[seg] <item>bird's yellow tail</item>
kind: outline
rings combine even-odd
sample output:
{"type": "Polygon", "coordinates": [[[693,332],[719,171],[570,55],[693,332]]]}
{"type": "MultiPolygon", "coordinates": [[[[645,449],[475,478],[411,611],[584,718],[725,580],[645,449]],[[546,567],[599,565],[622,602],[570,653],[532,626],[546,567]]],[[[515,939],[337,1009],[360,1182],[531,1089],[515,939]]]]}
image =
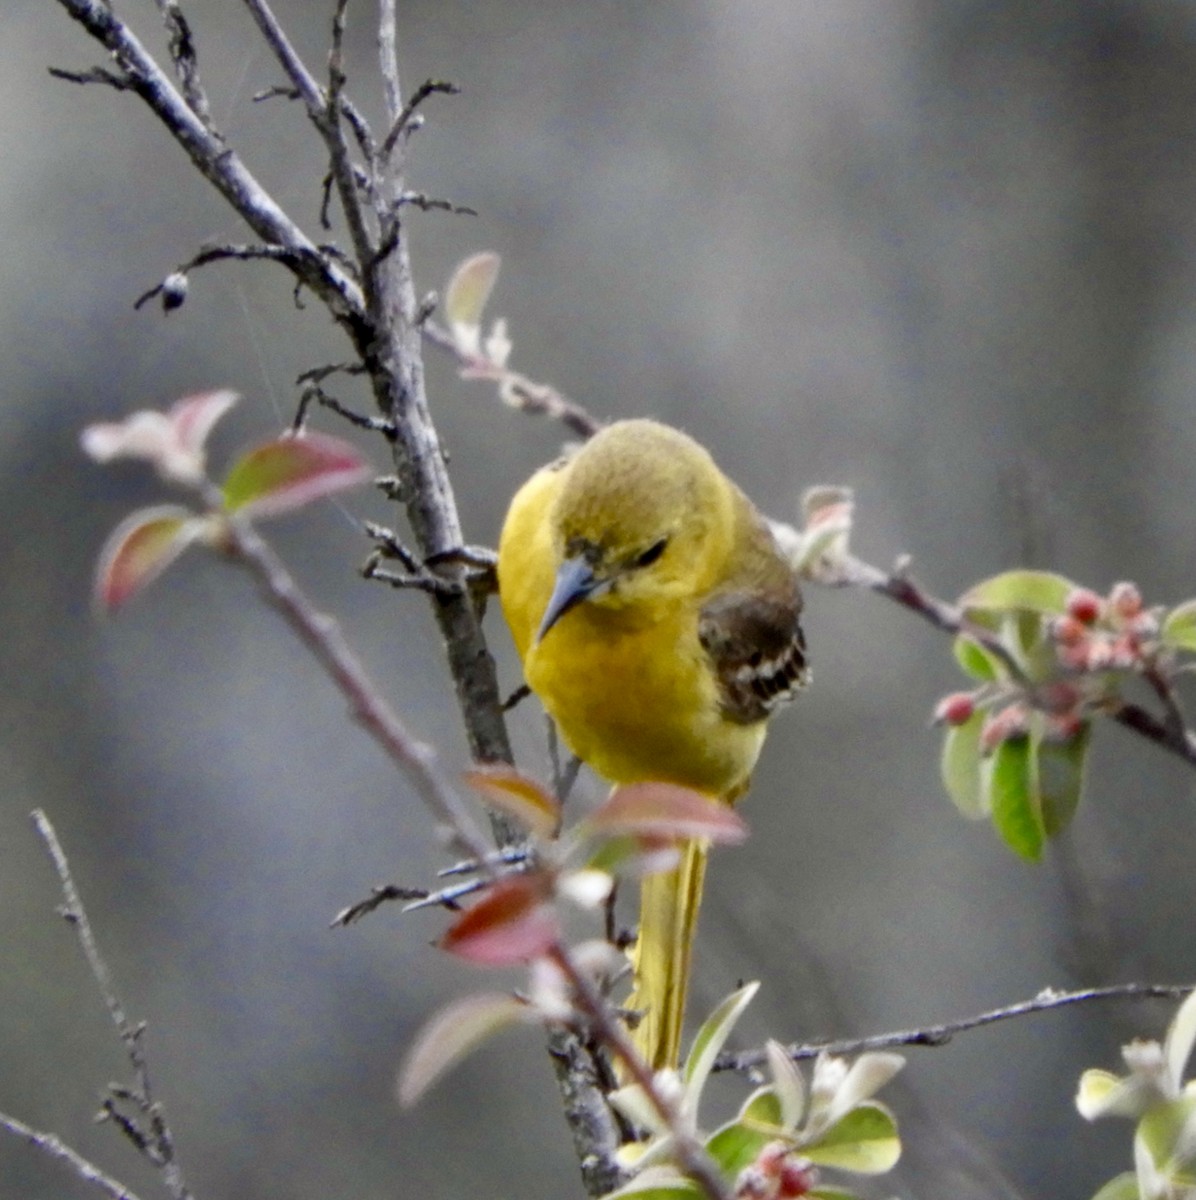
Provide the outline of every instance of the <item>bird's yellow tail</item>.
{"type": "Polygon", "coordinates": [[[642,1013],[642,1018],[634,1033],[635,1044],[653,1069],[678,1066],[692,949],[709,845],[698,840],[684,843],[681,862],[675,870],[648,876],[642,882],[639,932],[633,956],[635,986],[627,1006],[642,1013]]]}

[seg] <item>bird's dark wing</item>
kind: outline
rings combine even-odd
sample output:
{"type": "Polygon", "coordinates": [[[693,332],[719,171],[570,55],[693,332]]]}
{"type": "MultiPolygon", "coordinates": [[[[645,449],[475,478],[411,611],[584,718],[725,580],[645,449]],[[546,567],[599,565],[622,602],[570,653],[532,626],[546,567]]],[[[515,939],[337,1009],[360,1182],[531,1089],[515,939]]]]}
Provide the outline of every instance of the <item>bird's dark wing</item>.
{"type": "Polygon", "coordinates": [[[715,594],[702,608],[699,620],[699,639],[710,658],[716,676],[722,709],[727,718],[745,725],[766,719],[778,706],[789,701],[808,680],[805,643],[800,625],[801,599],[795,580],[789,579],[784,586],[766,591],[728,591],[715,594]]]}

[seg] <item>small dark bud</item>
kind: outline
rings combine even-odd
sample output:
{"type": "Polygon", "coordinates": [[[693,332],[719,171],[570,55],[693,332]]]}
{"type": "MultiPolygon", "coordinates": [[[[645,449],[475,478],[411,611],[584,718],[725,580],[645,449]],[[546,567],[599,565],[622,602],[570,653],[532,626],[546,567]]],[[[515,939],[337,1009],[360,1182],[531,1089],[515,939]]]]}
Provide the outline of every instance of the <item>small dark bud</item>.
{"type": "Polygon", "coordinates": [[[173,272],[163,281],[160,292],[163,311],[168,313],[182,306],[187,298],[189,285],[188,277],[183,272],[173,272]]]}

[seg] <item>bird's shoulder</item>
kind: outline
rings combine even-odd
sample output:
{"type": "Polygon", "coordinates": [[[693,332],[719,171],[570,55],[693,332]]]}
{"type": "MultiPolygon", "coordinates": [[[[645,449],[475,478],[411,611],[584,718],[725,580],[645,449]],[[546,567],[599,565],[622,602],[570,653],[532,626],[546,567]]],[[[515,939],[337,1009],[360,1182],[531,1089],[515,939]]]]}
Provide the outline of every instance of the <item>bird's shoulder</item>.
{"type": "Polygon", "coordinates": [[[780,551],[765,521],[746,499],[741,507],[735,547],[724,578],[704,600],[699,611],[698,635],[715,675],[722,712],[730,719],[744,724],[764,720],[780,705],[788,701],[809,680],[805,641],[800,622],[802,599],[795,572],[780,551]]]}

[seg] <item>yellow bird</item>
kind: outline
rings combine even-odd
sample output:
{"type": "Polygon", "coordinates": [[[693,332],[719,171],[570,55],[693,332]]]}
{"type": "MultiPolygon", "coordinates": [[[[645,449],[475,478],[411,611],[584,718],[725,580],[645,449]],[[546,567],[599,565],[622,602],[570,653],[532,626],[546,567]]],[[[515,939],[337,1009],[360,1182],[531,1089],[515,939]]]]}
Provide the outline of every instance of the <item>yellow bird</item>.
{"type": "MultiPolygon", "coordinates": [[[[695,789],[732,804],[745,792],[764,739],[767,720],[807,679],[798,582],[760,513],[696,441],[669,426],[643,419],[612,423],[574,453],[538,471],[513,498],[501,535],[498,562],[500,598],[530,688],[539,697],[571,751],[612,784],[662,780],[695,789]]],[[[676,870],[644,879],[631,1006],[643,1012],[636,1043],[654,1067],[677,1065],[693,936],[705,867],[706,845],[690,841],[676,870]]]]}

